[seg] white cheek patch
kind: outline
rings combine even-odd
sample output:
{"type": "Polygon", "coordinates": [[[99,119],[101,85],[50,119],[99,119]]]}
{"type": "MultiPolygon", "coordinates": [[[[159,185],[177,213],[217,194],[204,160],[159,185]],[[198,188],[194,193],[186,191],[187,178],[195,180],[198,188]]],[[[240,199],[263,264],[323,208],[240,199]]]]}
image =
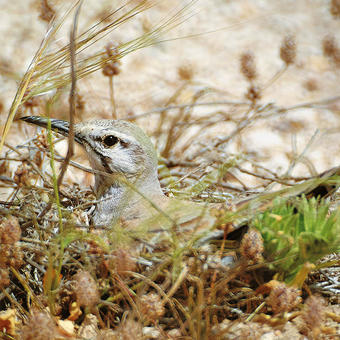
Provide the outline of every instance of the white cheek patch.
{"type": "Polygon", "coordinates": [[[130,174],[134,174],[138,172],[138,166],[134,160],[132,152],[128,152],[128,150],[120,145],[117,145],[112,152],[110,157],[111,161],[109,165],[112,171],[115,172],[130,174]]]}

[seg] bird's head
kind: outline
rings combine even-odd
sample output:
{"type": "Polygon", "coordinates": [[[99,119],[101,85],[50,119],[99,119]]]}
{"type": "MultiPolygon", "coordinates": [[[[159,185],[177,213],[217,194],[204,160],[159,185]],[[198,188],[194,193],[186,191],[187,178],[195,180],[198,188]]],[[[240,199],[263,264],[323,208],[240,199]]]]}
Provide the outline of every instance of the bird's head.
{"type": "MultiPolygon", "coordinates": [[[[91,165],[94,170],[106,175],[107,176],[96,176],[96,182],[106,181],[114,180],[122,175],[133,183],[147,181],[153,181],[157,180],[157,153],[149,137],[137,126],[127,121],[115,120],[92,120],[87,122],[77,123],[74,127],[74,137],[75,141],[85,148],[88,157],[91,165]]],[[[62,120],[50,119],[51,129],[63,135],[68,136],[69,132],[69,123],[62,120]]],[[[25,121],[48,129],[48,118],[33,116],[20,118],[25,121]]],[[[100,183],[96,183],[97,189],[100,183]]]]}

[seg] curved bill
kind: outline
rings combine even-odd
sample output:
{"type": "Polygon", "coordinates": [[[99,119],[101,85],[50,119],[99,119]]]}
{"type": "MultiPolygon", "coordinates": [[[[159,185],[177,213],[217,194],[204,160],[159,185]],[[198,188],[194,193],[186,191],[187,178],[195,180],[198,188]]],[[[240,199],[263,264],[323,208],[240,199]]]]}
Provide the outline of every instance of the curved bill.
{"type": "MultiPolygon", "coordinates": [[[[54,131],[67,137],[69,133],[69,122],[62,120],[54,119],[50,119],[51,125],[51,129],[54,131]]],[[[44,128],[48,129],[48,123],[49,119],[45,117],[35,116],[26,116],[26,117],[19,118],[24,121],[44,128]]],[[[82,145],[83,143],[81,138],[77,134],[75,130],[75,141],[82,145]]]]}

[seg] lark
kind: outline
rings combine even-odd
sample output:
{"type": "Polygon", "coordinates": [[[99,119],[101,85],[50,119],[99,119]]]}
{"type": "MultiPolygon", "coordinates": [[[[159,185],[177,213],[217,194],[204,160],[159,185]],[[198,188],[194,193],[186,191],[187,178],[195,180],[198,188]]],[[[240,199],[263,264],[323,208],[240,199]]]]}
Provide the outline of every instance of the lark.
{"type": "MultiPolygon", "coordinates": [[[[158,177],[158,160],[157,153],[150,139],[141,128],[129,122],[121,120],[93,120],[74,124],[74,140],[85,149],[95,177],[95,183],[94,190],[97,197],[97,202],[92,221],[95,226],[110,226],[120,223],[130,226],[139,225],[142,221],[153,229],[165,229],[173,226],[180,227],[182,231],[204,230],[215,227],[221,214],[216,212],[216,205],[204,204],[167,197],[162,191],[158,177]]],[[[69,135],[69,123],[62,120],[50,119],[51,129],[65,136],[69,135]]],[[[46,128],[48,124],[48,118],[35,116],[21,118],[25,121],[46,128]]]]}

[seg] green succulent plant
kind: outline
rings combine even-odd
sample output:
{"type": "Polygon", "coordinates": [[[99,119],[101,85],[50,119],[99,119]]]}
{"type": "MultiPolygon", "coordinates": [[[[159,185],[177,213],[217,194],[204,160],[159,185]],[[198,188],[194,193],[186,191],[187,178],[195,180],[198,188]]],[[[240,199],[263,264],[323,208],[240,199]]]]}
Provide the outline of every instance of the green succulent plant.
{"type": "Polygon", "coordinates": [[[297,274],[306,263],[316,264],[317,261],[326,255],[340,250],[340,212],[338,208],[332,211],[330,209],[330,203],[316,198],[307,199],[304,195],[293,200],[276,199],[272,208],[264,212],[257,215],[253,221],[253,226],[257,228],[261,233],[264,241],[265,251],[264,256],[269,263],[269,267],[278,272],[284,277],[286,281],[293,281],[297,274]]]}

